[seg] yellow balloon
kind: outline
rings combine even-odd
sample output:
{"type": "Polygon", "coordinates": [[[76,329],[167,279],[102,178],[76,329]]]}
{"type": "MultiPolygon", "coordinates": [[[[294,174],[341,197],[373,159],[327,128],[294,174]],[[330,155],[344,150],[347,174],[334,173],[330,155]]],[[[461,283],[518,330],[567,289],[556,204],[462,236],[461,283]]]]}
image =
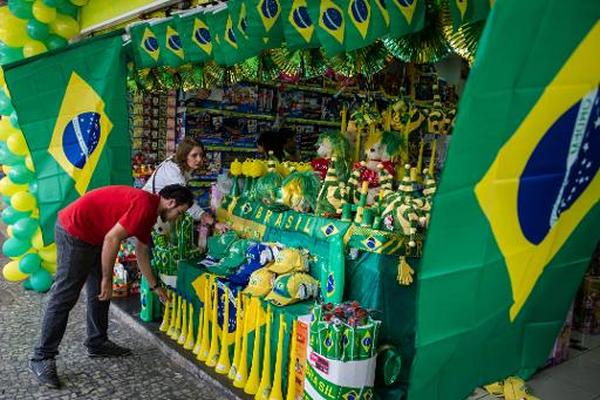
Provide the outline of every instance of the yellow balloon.
{"type": "Polygon", "coordinates": [[[31,172],[35,172],[35,168],[32,159],[30,155],[27,155],[25,159],[25,165],[31,172]]]}
{"type": "Polygon", "coordinates": [[[47,48],[44,43],[34,40],[30,40],[24,45],[23,50],[23,56],[26,58],[32,57],[36,55],[41,54],[47,51],[47,48]]]}
{"type": "Polygon", "coordinates": [[[62,14],[58,14],[53,22],[50,23],[50,30],[54,33],[66,39],[70,39],[78,34],[80,29],[79,24],[76,20],[68,16],[62,14]]]}
{"type": "Polygon", "coordinates": [[[28,149],[27,144],[23,135],[21,132],[15,132],[6,140],[7,148],[13,153],[17,155],[23,156],[29,153],[28,149]]]}
{"type": "Polygon", "coordinates": [[[0,120],[0,140],[6,141],[11,135],[15,133],[20,132],[20,130],[14,128],[10,123],[9,118],[3,118],[1,119],[0,120]]]}
{"type": "Polygon", "coordinates": [[[42,248],[38,250],[38,254],[42,260],[48,262],[52,263],[56,263],[56,247],[55,243],[53,243],[49,245],[42,248]]]}
{"type": "Polygon", "coordinates": [[[76,6],[80,6],[79,7],[87,5],[89,0],[70,0],[71,3],[76,6]]]}
{"type": "Polygon", "coordinates": [[[14,194],[11,198],[11,204],[14,209],[21,212],[32,211],[36,206],[36,200],[34,196],[30,193],[25,191],[21,191],[14,194]]]}
{"type": "Polygon", "coordinates": [[[42,267],[52,274],[55,274],[56,272],[57,267],[56,262],[49,262],[42,260],[42,267]]]}
{"type": "Polygon", "coordinates": [[[38,250],[42,249],[44,246],[42,234],[41,229],[38,228],[35,234],[33,235],[32,240],[32,247],[38,250]]]}
{"type": "Polygon", "coordinates": [[[36,207],[32,212],[31,217],[31,218],[38,219],[39,219],[40,214],[39,210],[40,209],[36,207]]]}
{"type": "Polygon", "coordinates": [[[20,19],[14,16],[9,12],[8,7],[0,7],[0,40],[10,47],[22,47],[29,38],[26,28],[27,20],[20,19]]]}
{"type": "Polygon", "coordinates": [[[8,177],[3,177],[5,178],[0,179],[0,194],[7,196],[12,196],[19,192],[23,192],[28,190],[28,185],[17,185],[12,182],[8,177]]]}
{"type": "Polygon", "coordinates": [[[5,175],[6,177],[11,169],[11,167],[7,165],[2,165],[2,170],[5,175]]]}
{"type": "Polygon", "coordinates": [[[42,0],[36,0],[32,6],[32,10],[34,18],[40,22],[48,24],[55,20],[57,15],[56,8],[50,7],[44,4],[42,0]]]}
{"type": "Polygon", "coordinates": [[[7,236],[11,238],[13,237],[13,227],[12,225],[8,225],[7,228],[7,236]]]}
{"type": "Polygon", "coordinates": [[[14,260],[9,262],[4,266],[3,271],[3,275],[6,280],[12,282],[22,281],[28,277],[28,275],[21,272],[18,267],[20,262],[14,260]]]}

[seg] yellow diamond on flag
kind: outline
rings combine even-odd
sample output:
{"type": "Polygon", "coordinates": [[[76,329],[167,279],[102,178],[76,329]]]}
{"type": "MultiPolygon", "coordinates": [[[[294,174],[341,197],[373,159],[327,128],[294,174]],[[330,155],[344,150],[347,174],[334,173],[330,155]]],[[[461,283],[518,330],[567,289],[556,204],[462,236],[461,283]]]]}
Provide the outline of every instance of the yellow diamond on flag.
{"type": "Polygon", "coordinates": [[[202,49],[206,54],[210,55],[212,52],[212,47],[211,34],[207,25],[199,18],[194,18],[194,26],[193,30],[192,41],[202,49]]]}
{"type": "Polygon", "coordinates": [[[166,33],[166,47],[181,59],[184,59],[185,57],[184,51],[182,46],[181,39],[177,31],[170,26],[167,26],[166,33]]]}
{"type": "Polygon", "coordinates": [[[600,92],[599,88],[600,60],[597,53],[600,46],[600,21],[590,31],[566,61],[518,128],[500,150],[487,172],[475,188],[476,197],[490,225],[497,244],[506,263],[511,284],[514,302],[510,310],[510,316],[513,321],[527,300],[544,270],[600,198],[600,181],[598,152],[600,128],[600,92]],[[552,173],[540,174],[541,166],[551,169],[552,173]]]}
{"type": "Polygon", "coordinates": [[[377,238],[370,236],[362,241],[362,244],[368,248],[373,251],[374,250],[378,249],[382,244],[377,238]]]}
{"type": "Polygon", "coordinates": [[[289,14],[288,19],[291,25],[304,39],[308,44],[311,40],[314,32],[314,25],[311,21],[306,0],[297,0],[292,2],[291,10],[289,14]]]}
{"type": "Polygon", "coordinates": [[[140,46],[151,58],[157,61],[160,55],[160,47],[157,38],[148,26],[144,31],[143,37],[140,46]]]}
{"type": "Polygon", "coordinates": [[[394,4],[398,7],[406,19],[407,22],[410,26],[417,4],[417,0],[392,0],[394,4]]]}
{"type": "Polygon", "coordinates": [[[75,187],[80,196],[86,192],[113,125],[105,112],[105,103],[92,87],[75,72],[73,72],[67,86],[53,132],[48,151],[56,161],[75,182],[75,187]]]}
{"type": "Polygon", "coordinates": [[[281,12],[281,5],[279,0],[260,0],[257,5],[257,10],[262,22],[266,32],[269,32],[277,21],[278,18],[281,12]]]}
{"type": "Polygon", "coordinates": [[[371,16],[371,8],[368,0],[351,0],[348,5],[348,15],[349,19],[353,24],[361,35],[364,40],[368,33],[371,16]]]}

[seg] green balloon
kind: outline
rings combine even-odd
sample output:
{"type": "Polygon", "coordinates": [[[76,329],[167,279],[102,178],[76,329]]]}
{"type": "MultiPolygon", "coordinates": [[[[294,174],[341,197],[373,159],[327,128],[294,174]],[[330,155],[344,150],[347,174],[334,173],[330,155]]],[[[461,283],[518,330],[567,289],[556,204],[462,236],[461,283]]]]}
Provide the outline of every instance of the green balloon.
{"type": "Polygon", "coordinates": [[[64,0],[42,0],[42,1],[46,6],[54,8],[60,7],[64,4],[64,0]]]}
{"type": "Polygon", "coordinates": [[[26,253],[31,247],[31,243],[28,241],[24,241],[13,237],[5,241],[2,246],[2,250],[5,256],[10,257],[18,257],[26,253]]]}
{"type": "Polygon", "coordinates": [[[58,7],[58,11],[62,14],[64,14],[70,16],[76,20],[78,20],[78,16],[79,8],[68,1],[66,1],[63,5],[58,7]]]}
{"type": "Polygon", "coordinates": [[[12,104],[9,98],[8,98],[3,90],[0,90],[0,115],[7,116],[9,116],[14,110],[12,106],[12,104]]]}
{"type": "Polygon", "coordinates": [[[18,121],[18,117],[16,111],[13,111],[10,116],[10,119],[9,119],[12,126],[17,129],[20,129],[20,126],[18,121]]]}
{"type": "Polygon", "coordinates": [[[50,31],[48,25],[39,21],[35,19],[30,19],[27,24],[27,31],[29,36],[34,39],[41,41],[45,40],[48,36],[50,31]]]}
{"type": "Polygon", "coordinates": [[[32,289],[36,291],[42,293],[48,291],[52,285],[53,281],[53,277],[49,272],[42,268],[31,275],[30,278],[32,289]]]}
{"type": "Polygon", "coordinates": [[[49,35],[45,42],[46,46],[49,50],[52,50],[64,47],[68,44],[67,40],[57,35],[51,35],[53,34],[49,35]]]}
{"type": "Polygon", "coordinates": [[[38,184],[37,180],[34,180],[29,183],[28,188],[31,193],[35,195],[37,195],[38,189],[38,184]]]}
{"type": "Polygon", "coordinates": [[[39,221],[35,219],[31,218],[22,218],[14,223],[13,228],[13,235],[14,237],[24,241],[30,241],[32,237],[38,229],[39,225],[39,221]]]}
{"type": "Polygon", "coordinates": [[[0,164],[4,164],[10,166],[18,165],[19,164],[23,164],[24,160],[24,157],[13,154],[6,146],[4,142],[0,142],[0,164]]]}
{"type": "Polygon", "coordinates": [[[15,61],[19,60],[23,58],[22,47],[13,48],[8,46],[0,48],[0,65],[8,64],[15,61]]]}
{"type": "MultiPolygon", "coordinates": [[[[15,210],[13,207],[9,206],[2,211],[2,219],[7,225],[11,225],[15,223],[19,220],[23,218],[27,217],[32,213],[30,212],[22,212],[15,210]]],[[[10,202],[6,203],[10,205],[10,202]]]]}
{"type": "Polygon", "coordinates": [[[4,196],[3,194],[2,198],[5,204],[10,204],[10,196],[4,196]]]}
{"type": "Polygon", "coordinates": [[[12,14],[18,18],[23,19],[29,19],[33,18],[32,7],[32,3],[22,0],[8,0],[8,6],[9,10],[12,14]]]}
{"type": "Polygon", "coordinates": [[[31,284],[30,278],[26,278],[22,283],[24,289],[27,290],[32,290],[33,288],[31,284]]]}
{"type": "Polygon", "coordinates": [[[16,184],[26,184],[34,179],[34,174],[26,168],[25,164],[18,164],[13,166],[9,172],[8,175],[11,181],[16,184]]]}
{"type": "Polygon", "coordinates": [[[41,266],[41,259],[39,255],[34,253],[30,253],[25,255],[19,262],[19,270],[23,273],[28,274],[32,274],[39,270],[41,266]]]}

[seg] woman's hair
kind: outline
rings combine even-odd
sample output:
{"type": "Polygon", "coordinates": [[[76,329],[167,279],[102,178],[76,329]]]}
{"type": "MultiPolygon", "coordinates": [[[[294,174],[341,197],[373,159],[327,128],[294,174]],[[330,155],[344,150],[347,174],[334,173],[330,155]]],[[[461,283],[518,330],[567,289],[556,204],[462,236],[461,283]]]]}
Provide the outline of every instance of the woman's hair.
{"type": "Polygon", "coordinates": [[[178,145],[173,160],[180,167],[181,171],[186,171],[190,168],[187,165],[187,159],[188,155],[194,147],[200,147],[202,150],[202,154],[205,155],[205,150],[204,146],[201,141],[191,137],[185,137],[178,145]]]}
{"type": "Polygon", "coordinates": [[[178,205],[186,205],[189,207],[193,206],[194,201],[192,192],[187,187],[177,184],[171,184],[173,185],[168,185],[159,191],[159,195],[163,198],[168,199],[174,199],[177,206],[178,205]]]}
{"type": "Polygon", "coordinates": [[[288,128],[281,128],[277,131],[268,131],[261,133],[257,140],[257,145],[261,145],[267,154],[272,151],[274,156],[280,161],[283,161],[285,157],[284,151],[287,140],[291,137],[293,137],[293,131],[288,128]]]}

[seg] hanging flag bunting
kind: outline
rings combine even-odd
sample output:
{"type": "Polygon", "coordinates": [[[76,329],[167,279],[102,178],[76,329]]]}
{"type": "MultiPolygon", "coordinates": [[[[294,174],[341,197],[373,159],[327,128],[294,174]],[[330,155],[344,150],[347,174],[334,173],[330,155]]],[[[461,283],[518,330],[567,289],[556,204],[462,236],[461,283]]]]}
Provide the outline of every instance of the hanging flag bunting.
{"type": "Polygon", "coordinates": [[[207,21],[211,34],[213,34],[213,56],[216,64],[230,66],[245,60],[244,52],[240,51],[236,32],[233,26],[233,21],[228,9],[226,8],[207,15],[207,21]]]}
{"type": "Polygon", "coordinates": [[[385,0],[390,19],[390,28],[389,26],[390,37],[394,38],[402,36],[406,34],[416,32],[422,30],[424,26],[425,10],[425,0],[385,0]]]}
{"type": "Polygon", "coordinates": [[[386,28],[389,28],[390,22],[390,18],[389,13],[387,9],[387,1],[391,1],[389,0],[374,0],[373,2],[375,5],[377,10],[381,16],[381,18],[382,18],[386,28]]]}
{"type": "Polygon", "coordinates": [[[283,26],[285,39],[287,48],[293,51],[294,50],[305,48],[316,48],[321,46],[315,33],[315,26],[310,16],[308,9],[308,5],[306,0],[298,0],[296,1],[284,1],[282,5],[283,7],[283,26]]]}
{"type": "Polygon", "coordinates": [[[380,11],[374,11],[377,7],[377,0],[350,0],[347,5],[346,20],[345,43],[346,52],[365,47],[384,35],[388,32],[385,22],[380,11]]]}
{"type": "MultiPolygon", "coordinates": [[[[275,48],[279,47],[283,41],[283,24],[285,23],[282,11],[282,0],[236,0],[245,4],[247,27],[247,32],[250,38],[262,38],[264,48],[275,48]]],[[[287,2],[292,2],[289,0],[284,0],[287,2]]]]}
{"type": "Polygon", "coordinates": [[[344,7],[349,2],[341,0],[308,0],[309,10],[309,14],[312,20],[315,21],[316,33],[325,53],[329,57],[340,53],[345,50],[344,33],[345,35],[345,14],[344,7]]]}
{"type": "Polygon", "coordinates": [[[493,1],[489,0],[449,0],[450,7],[453,23],[453,27],[455,31],[462,25],[479,21],[487,18],[492,5],[493,1]]]}
{"type": "Polygon", "coordinates": [[[175,18],[177,31],[179,32],[187,61],[194,63],[202,63],[206,62],[212,58],[212,39],[210,31],[205,19],[205,15],[201,13],[194,14],[175,18]]]}
{"type": "Polygon", "coordinates": [[[157,37],[160,48],[160,57],[158,61],[158,65],[177,67],[185,62],[185,55],[179,34],[175,28],[176,24],[173,18],[160,20],[153,24],[152,25],[152,31],[157,37]]]}
{"type": "Polygon", "coordinates": [[[45,243],[52,242],[57,212],[91,189],[112,184],[132,185],[130,165],[121,161],[130,158],[130,140],[128,133],[125,56],[121,36],[116,33],[108,36],[95,38],[69,46],[32,61],[5,66],[5,79],[12,96],[11,101],[18,115],[19,122],[35,165],[38,188],[37,197],[40,210],[40,222],[45,243]]]}
{"type": "Polygon", "coordinates": [[[160,56],[160,46],[157,37],[148,23],[142,23],[131,26],[129,29],[132,45],[132,49],[137,68],[146,68],[156,66],[160,56]]]}
{"type": "Polygon", "coordinates": [[[408,398],[436,400],[466,398],[474,387],[516,374],[526,379],[545,363],[584,275],[600,234],[600,57],[600,9],[597,2],[586,0],[502,0],[493,8],[483,31],[475,62],[462,96],[445,169],[437,192],[420,272],[416,306],[416,356],[412,365],[408,398]],[[441,287],[452,288],[452,300],[440,291],[441,287]]]}
{"type": "Polygon", "coordinates": [[[239,45],[239,50],[244,53],[244,58],[250,58],[259,54],[266,46],[265,42],[261,36],[251,35],[248,32],[248,20],[247,5],[244,0],[231,0],[227,3],[230,15],[232,19],[233,29],[236,33],[237,41],[239,45]]]}

